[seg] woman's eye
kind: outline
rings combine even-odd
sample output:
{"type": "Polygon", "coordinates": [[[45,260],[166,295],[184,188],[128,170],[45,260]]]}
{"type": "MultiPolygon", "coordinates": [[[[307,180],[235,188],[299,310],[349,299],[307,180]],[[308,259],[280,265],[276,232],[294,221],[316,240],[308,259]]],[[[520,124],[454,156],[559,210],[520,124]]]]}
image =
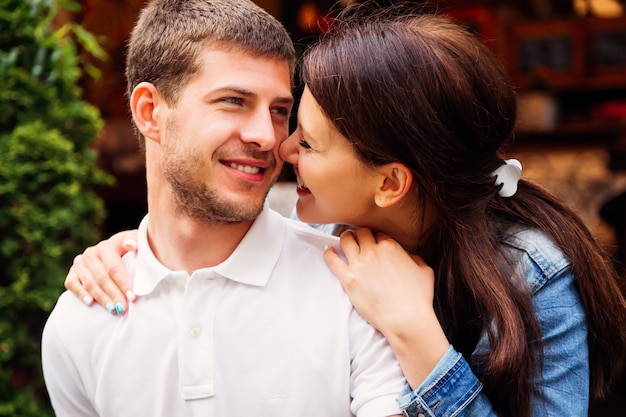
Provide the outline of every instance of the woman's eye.
{"type": "Polygon", "coordinates": [[[307,149],[311,149],[311,147],[304,139],[300,139],[299,141],[299,145],[304,148],[307,149]]]}

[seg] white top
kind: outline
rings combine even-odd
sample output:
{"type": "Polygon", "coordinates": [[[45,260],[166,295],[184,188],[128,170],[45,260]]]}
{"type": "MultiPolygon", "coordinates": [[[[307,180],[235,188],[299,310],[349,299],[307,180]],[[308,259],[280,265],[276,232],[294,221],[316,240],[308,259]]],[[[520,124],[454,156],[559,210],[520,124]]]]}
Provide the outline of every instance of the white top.
{"type": "Polygon", "coordinates": [[[231,257],[218,266],[195,271],[190,277],[185,271],[170,271],[157,261],[147,243],[147,216],[139,227],[138,252],[124,256],[125,265],[134,277],[134,292],[141,297],[123,317],[113,317],[102,308],[87,308],[71,292],[62,294],[44,329],[42,344],[43,372],[57,417],[96,416],[108,417],[257,416],[331,416],[386,416],[402,413],[395,400],[406,382],[388,344],[352,307],[340,284],[323,262],[322,251],[327,244],[336,245],[337,240],[280,215],[266,207],[231,257]]]}

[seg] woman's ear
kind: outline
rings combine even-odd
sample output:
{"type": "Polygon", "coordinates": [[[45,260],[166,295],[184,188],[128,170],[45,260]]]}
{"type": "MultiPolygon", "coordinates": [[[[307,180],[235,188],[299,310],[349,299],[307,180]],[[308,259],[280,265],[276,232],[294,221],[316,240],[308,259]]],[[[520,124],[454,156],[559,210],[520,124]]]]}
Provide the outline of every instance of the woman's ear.
{"type": "Polygon", "coordinates": [[[390,163],[379,167],[380,177],[380,181],[374,197],[376,205],[382,208],[391,206],[401,201],[410,190],[413,183],[413,176],[411,170],[401,163],[390,163]]]}
{"type": "Polygon", "coordinates": [[[156,88],[153,84],[146,82],[142,82],[135,87],[131,95],[130,105],[133,119],[140,133],[148,139],[158,142],[160,141],[160,136],[158,115],[160,110],[159,106],[164,103],[156,88]]]}

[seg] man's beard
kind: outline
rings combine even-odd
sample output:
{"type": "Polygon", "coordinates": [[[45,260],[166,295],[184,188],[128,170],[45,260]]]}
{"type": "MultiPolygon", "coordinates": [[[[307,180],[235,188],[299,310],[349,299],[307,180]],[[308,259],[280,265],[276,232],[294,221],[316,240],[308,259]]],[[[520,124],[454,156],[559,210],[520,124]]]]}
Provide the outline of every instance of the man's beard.
{"type": "MultiPolygon", "coordinates": [[[[183,146],[176,119],[173,115],[168,121],[169,146],[164,146],[162,150],[163,158],[161,164],[164,176],[172,188],[178,212],[184,215],[203,221],[214,223],[238,223],[254,220],[262,211],[264,202],[271,186],[265,191],[264,198],[259,201],[243,197],[237,201],[227,200],[217,187],[211,187],[195,178],[194,174],[199,171],[206,164],[206,160],[197,153],[188,150],[183,146]]],[[[244,152],[254,158],[268,160],[268,171],[272,172],[275,166],[274,158],[268,159],[265,152],[261,152],[248,147],[244,152]]],[[[213,157],[215,163],[219,163],[219,149],[213,157]]],[[[277,174],[272,183],[277,180],[277,174]]]]}
{"type": "MultiPolygon", "coordinates": [[[[177,204],[177,208],[180,213],[199,220],[214,223],[237,223],[250,221],[255,219],[261,213],[265,199],[261,200],[260,202],[249,200],[245,204],[240,201],[234,202],[223,198],[219,191],[214,189],[210,188],[205,184],[195,181],[191,178],[185,178],[185,176],[191,177],[188,172],[173,172],[170,170],[164,170],[164,175],[172,187],[177,204]]],[[[265,194],[265,198],[269,190],[269,187],[265,194]]]]}

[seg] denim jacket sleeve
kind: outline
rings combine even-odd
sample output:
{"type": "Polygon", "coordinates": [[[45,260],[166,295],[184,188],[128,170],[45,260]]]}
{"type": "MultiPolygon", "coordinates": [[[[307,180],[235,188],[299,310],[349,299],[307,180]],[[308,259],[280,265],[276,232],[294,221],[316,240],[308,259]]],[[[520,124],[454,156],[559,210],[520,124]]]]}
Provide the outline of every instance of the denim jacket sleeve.
{"type": "MultiPolygon", "coordinates": [[[[535,230],[516,230],[504,243],[507,252],[521,276],[525,276],[533,296],[533,301],[541,329],[544,349],[543,369],[534,384],[533,416],[584,416],[588,415],[589,385],[587,331],[585,314],[569,262],[549,238],[535,230]]],[[[464,358],[451,346],[427,378],[415,391],[407,386],[397,400],[405,415],[411,417],[496,416],[488,399],[482,390],[482,385],[464,358]]],[[[489,349],[486,338],[482,338],[473,354],[489,349]]]]}

